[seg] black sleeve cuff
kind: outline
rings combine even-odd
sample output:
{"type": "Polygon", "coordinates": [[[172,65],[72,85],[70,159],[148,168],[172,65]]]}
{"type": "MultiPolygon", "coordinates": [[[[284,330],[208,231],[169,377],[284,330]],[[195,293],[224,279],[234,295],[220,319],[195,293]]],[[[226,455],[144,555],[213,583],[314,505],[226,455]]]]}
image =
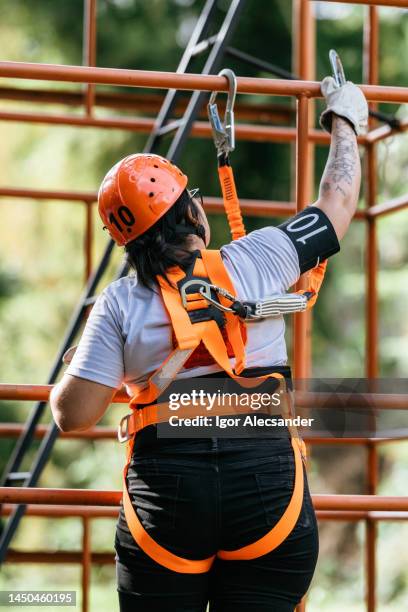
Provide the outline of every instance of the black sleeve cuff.
{"type": "Polygon", "coordinates": [[[340,251],[340,245],[335,231],[331,222],[325,213],[320,209],[315,206],[309,206],[295,216],[278,226],[278,228],[288,236],[295,248],[298,255],[301,274],[315,267],[319,262],[324,260],[340,251]]]}

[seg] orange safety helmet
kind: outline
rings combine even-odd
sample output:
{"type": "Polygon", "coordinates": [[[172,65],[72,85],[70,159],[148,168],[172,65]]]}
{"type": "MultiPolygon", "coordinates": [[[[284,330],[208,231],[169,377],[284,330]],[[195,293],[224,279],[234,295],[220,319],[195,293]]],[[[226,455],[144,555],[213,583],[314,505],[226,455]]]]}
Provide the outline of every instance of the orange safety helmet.
{"type": "Polygon", "coordinates": [[[133,154],[119,161],[107,174],[103,180],[98,193],[98,209],[101,217],[112,238],[119,246],[123,246],[142,234],[156,223],[175,203],[186,187],[188,178],[178,168],[166,159],[158,155],[150,154],[133,154]]]}

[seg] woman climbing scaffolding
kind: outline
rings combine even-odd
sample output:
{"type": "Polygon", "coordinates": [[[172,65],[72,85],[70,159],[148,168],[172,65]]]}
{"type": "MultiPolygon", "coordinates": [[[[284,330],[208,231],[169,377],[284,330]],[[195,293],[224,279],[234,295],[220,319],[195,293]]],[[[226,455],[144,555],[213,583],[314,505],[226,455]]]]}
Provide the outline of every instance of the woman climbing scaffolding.
{"type": "Polygon", "coordinates": [[[156,436],[158,418],[154,402],[160,392],[165,368],[178,378],[209,377],[274,378],[290,381],[282,315],[260,317],[249,324],[252,299],[259,302],[272,295],[282,295],[305,273],[339,250],[338,241],[344,237],[357,206],[361,173],[356,135],[366,127],[368,108],[362,92],[350,82],[341,87],[330,76],[321,83],[327,105],[320,122],[331,134],[331,147],[317,202],[278,227],[265,227],[226,245],[219,251],[209,251],[210,229],[200,198],[187,188],[187,178],[178,168],[160,156],[136,154],[119,161],[103,179],[99,196],[99,212],[114,241],[124,248],[135,273],[112,283],[100,295],[91,313],[76,352],[61,382],[54,388],[50,402],[55,420],[63,431],[82,430],[93,426],[104,414],[118,388],[125,384],[131,397],[132,413],[121,428],[121,438],[128,440],[128,463],[125,470],[124,506],[118,521],[116,537],[118,591],[121,611],[205,612],[209,602],[211,612],[254,611],[292,612],[309,587],[318,555],[318,530],[302,461],[302,446],[293,436],[238,438],[163,438],[156,436]]]}

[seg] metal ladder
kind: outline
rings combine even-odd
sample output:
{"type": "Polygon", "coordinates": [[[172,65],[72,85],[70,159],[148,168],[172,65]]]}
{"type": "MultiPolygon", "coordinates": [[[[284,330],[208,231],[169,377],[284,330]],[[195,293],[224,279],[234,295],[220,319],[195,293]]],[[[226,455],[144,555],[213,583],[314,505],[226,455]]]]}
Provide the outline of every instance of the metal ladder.
{"type": "MultiPolygon", "coordinates": [[[[245,0],[231,0],[230,4],[217,34],[212,36],[210,46],[206,39],[218,9],[218,0],[206,0],[205,4],[195,26],[177,69],[178,74],[187,72],[194,57],[208,50],[209,54],[202,70],[202,74],[213,74],[218,72],[226,46],[238,21],[245,0]]],[[[41,401],[35,404],[22,432],[15,445],[0,482],[0,486],[12,486],[16,484],[26,487],[35,487],[48,460],[59,433],[58,429],[53,422],[35,454],[28,472],[20,471],[23,462],[32,450],[36,428],[45,411],[48,402],[41,401]]],[[[166,156],[176,163],[190,133],[192,125],[208,93],[196,91],[192,93],[182,118],[172,121],[172,112],[178,99],[179,91],[170,89],[165,97],[152,131],[144,149],[146,153],[156,151],[164,136],[174,133],[166,156]]],[[[95,293],[99,283],[108,266],[114,245],[112,239],[108,244],[96,269],[90,278],[68,325],[67,330],[49,375],[48,384],[55,384],[62,367],[62,358],[67,349],[72,345],[86,315],[87,309],[94,304],[96,297],[95,293]]],[[[26,505],[20,505],[15,508],[5,525],[0,538],[0,564],[4,561],[12,538],[26,509],[26,505]]],[[[126,275],[128,271],[126,264],[122,264],[117,272],[116,279],[126,275]]]]}

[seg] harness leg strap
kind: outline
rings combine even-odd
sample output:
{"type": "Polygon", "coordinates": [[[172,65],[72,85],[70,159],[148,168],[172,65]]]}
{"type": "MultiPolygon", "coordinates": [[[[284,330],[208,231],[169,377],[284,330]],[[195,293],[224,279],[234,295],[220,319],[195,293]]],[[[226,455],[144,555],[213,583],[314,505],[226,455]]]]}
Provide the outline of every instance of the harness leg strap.
{"type": "Polygon", "coordinates": [[[202,560],[191,560],[180,557],[172,553],[160,545],[150,536],[141,523],[133,506],[127,488],[126,479],[129,465],[132,454],[135,438],[129,441],[127,462],[123,474],[123,505],[126,521],[129,529],[134,539],[138,545],[148,556],[161,565],[172,571],[181,573],[196,574],[204,573],[208,572],[215,558],[215,555],[202,560]]]}
{"type": "Polygon", "coordinates": [[[197,574],[209,572],[216,555],[223,560],[252,560],[269,553],[280,545],[288,536],[296,524],[300,514],[303,502],[304,482],[302,457],[299,444],[295,437],[291,439],[295,462],[295,473],[294,486],[291,499],[284,513],[275,526],[265,535],[253,543],[236,550],[229,551],[221,550],[217,554],[202,560],[190,560],[174,554],[159,544],[150,536],[141,523],[133,506],[127,488],[126,478],[133,449],[134,437],[128,442],[128,453],[126,465],[123,474],[123,504],[126,521],[133,538],[141,549],[156,562],[172,571],[180,573],[197,574]]]}
{"type": "Polygon", "coordinates": [[[253,543],[236,550],[228,551],[222,550],[217,552],[217,556],[224,560],[251,560],[267,554],[279,546],[288,536],[295,526],[300,514],[303,502],[304,482],[302,457],[300,448],[296,439],[293,437],[291,441],[294,454],[295,462],[295,478],[293,492],[289,503],[283,515],[272,529],[265,535],[253,543]]]}

